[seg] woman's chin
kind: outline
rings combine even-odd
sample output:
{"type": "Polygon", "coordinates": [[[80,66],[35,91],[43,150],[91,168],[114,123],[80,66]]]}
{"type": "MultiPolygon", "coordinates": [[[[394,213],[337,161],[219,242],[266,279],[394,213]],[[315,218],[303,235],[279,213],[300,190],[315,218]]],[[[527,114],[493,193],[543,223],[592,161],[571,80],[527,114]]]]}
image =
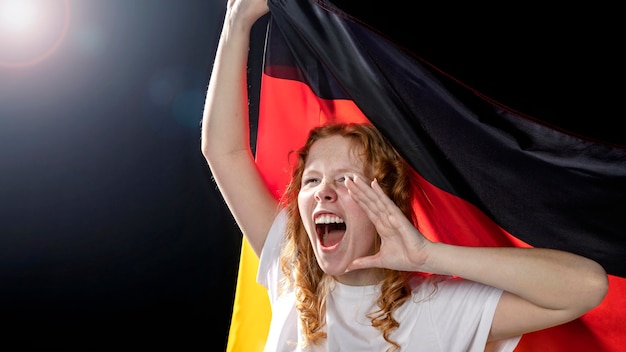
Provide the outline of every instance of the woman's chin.
{"type": "Polygon", "coordinates": [[[335,265],[330,266],[328,265],[324,265],[326,266],[321,266],[322,269],[326,274],[337,277],[346,274],[346,265],[339,266],[335,265]]]}
{"type": "Polygon", "coordinates": [[[318,260],[318,263],[323,271],[327,274],[336,277],[345,274],[347,269],[348,263],[341,262],[335,261],[322,260],[318,260]]]}

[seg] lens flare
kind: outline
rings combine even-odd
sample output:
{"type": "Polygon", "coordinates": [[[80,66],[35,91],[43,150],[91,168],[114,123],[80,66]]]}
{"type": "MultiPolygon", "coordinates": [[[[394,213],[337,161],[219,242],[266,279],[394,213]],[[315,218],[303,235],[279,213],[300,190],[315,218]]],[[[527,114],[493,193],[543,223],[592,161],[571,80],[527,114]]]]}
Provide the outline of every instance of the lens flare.
{"type": "Polygon", "coordinates": [[[22,67],[34,65],[46,59],[61,45],[68,31],[70,19],[70,9],[69,0],[0,0],[0,67],[22,67]]]}

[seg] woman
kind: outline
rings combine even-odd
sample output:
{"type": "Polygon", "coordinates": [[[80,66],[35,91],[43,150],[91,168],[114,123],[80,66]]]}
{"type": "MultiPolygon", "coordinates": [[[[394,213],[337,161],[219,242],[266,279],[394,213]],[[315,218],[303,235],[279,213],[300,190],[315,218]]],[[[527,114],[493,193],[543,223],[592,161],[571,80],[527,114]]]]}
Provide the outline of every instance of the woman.
{"type": "Polygon", "coordinates": [[[359,351],[363,350],[440,351],[513,351],[522,334],[562,324],[577,318],[599,304],[607,293],[607,276],[602,267],[592,260],[562,251],[534,248],[483,248],[455,246],[430,241],[419,232],[410,204],[414,185],[408,165],[372,125],[329,125],[312,130],[305,147],[298,151],[299,160],[284,198],[279,202],[267,188],[256,167],[249,143],[246,79],[246,68],[250,31],[256,20],[269,11],[265,0],[229,0],[207,94],[202,133],[202,149],[217,184],[236,221],[260,260],[258,279],[268,290],[272,307],[272,318],[266,351],[359,351]]]}

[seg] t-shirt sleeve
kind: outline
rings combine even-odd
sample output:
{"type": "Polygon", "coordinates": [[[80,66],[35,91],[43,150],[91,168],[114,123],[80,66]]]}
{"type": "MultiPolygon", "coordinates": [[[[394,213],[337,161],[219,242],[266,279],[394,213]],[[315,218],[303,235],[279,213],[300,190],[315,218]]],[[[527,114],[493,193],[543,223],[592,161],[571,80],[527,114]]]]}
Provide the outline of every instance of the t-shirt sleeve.
{"type": "MultiPolygon", "coordinates": [[[[440,282],[435,298],[430,304],[433,314],[432,319],[437,326],[436,330],[446,334],[446,332],[454,332],[452,338],[447,337],[440,340],[449,345],[446,350],[453,351],[484,351],[497,305],[502,294],[501,289],[462,279],[451,278],[451,279],[440,282]]],[[[505,352],[514,350],[522,336],[509,339],[504,339],[493,345],[491,351],[505,352]]]]}
{"type": "Polygon", "coordinates": [[[282,209],[276,217],[269,231],[263,246],[260,257],[256,280],[268,290],[268,294],[271,302],[274,302],[277,298],[277,286],[278,280],[283,276],[279,266],[279,257],[286,228],[287,217],[286,210],[282,209]]]}

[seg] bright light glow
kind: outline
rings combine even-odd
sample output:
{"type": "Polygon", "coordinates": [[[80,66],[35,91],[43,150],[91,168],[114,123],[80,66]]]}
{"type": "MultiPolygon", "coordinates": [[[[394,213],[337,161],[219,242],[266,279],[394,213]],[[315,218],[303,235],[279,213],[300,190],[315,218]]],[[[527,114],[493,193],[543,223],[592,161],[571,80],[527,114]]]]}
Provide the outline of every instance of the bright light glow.
{"type": "Polygon", "coordinates": [[[36,21],[37,13],[37,9],[32,0],[5,0],[0,3],[0,24],[3,30],[6,30],[10,32],[20,32],[28,30],[36,21]]]}
{"type": "Polygon", "coordinates": [[[49,57],[60,45],[65,37],[69,26],[70,15],[69,0],[0,0],[0,67],[24,67],[38,63],[49,57]]]}

